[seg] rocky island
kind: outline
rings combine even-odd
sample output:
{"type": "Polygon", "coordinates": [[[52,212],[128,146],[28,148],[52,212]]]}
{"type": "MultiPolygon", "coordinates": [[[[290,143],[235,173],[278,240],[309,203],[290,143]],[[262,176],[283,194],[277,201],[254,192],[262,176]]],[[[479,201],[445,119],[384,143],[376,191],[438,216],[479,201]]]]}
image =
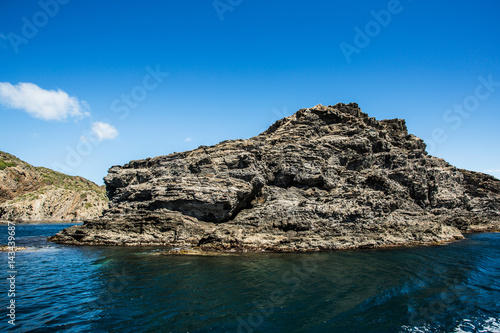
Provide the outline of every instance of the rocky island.
{"type": "Polygon", "coordinates": [[[111,167],[105,181],[110,206],[101,217],[87,220],[80,226],[69,227],[49,239],[54,242],[81,245],[166,245],[206,251],[312,251],[441,243],[463,238],[463,233],[500,229],[500,181],[490,175],[458,169],[442,159],[427,155],[425,142],[408,132],[404,120],[396,119],[379,121],[362,112],[355,103],[301,109],[294,114],[278,121],[261,134],[246,140],[228,140],[213,146],[201,146],[195,150],[131,162],[125,165],[111,167]]]}

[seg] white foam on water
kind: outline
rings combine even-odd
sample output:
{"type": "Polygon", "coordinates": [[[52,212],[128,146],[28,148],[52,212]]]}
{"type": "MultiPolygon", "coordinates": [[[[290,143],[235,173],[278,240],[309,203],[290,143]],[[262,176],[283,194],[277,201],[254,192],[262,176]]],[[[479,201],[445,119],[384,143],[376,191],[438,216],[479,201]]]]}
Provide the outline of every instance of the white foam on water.
{"type": "MultiPolygon", "coordinates": [[[[464,319],[453,329],[449,332],[458,333],[500,333],[500,318],[490,317],[491,318],[481,317],[480,318],[464,319]]],[[[433,332],[437,329],[429,324],[426,324],[421,326],[402,326],[400,332],[417,333],[422,333],[433,332]]]]}
{"type": "Polygon", "coordinates": [[[49,252],[60,251],[61,249],[57,247],[48,245],[50,246],[28,246],[24,252],[49,252]]]}
{"type": "Polygon", "coordinates": [[[465,319],[457,326],[453,332],[458,333],[467,333],[472,332],[485,333],[489,333],[491,332],[496,333],[500,333],[500,319],[498,318],[491,317],[486,319],[484,318],[476,318],[473,320],[469,319],[465,319]]]}
{"type": "Polygon", "coordinates": [[[430,324],[426,324],[422,326],[406,326],[406,325],[401,327],[400,333],[406,332],[411,333],[423,333],[432,332],[432,330],[430,326],[430,324]]]}

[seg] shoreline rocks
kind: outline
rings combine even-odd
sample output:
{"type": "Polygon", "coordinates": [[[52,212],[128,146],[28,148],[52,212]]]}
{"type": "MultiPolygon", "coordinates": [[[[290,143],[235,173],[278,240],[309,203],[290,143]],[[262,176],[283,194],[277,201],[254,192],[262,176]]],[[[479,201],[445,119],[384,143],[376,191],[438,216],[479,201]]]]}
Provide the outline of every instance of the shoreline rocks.
{"type": "Polygon", "coordinates": [[[131,162],[123,166],[111,166],[105,180],[110,205],[101,218],[86,220],[83,225],[67,228],[49,239],[54,242],[81,245],[164,245],[195,248],[205,251],[315,251],[443,243],[463,238],[463,232],[479,230],[500,230],[500,181],[492,176],[456,168],[441,159],[428,155],[424,141],[408,133],[403,119],[377,120],[362,112],[355,103],[301,109],[291,116],[280,120],[258,136],[245,140],[229,140],[210,147],[201,146],[195,150],[131,162]]]}

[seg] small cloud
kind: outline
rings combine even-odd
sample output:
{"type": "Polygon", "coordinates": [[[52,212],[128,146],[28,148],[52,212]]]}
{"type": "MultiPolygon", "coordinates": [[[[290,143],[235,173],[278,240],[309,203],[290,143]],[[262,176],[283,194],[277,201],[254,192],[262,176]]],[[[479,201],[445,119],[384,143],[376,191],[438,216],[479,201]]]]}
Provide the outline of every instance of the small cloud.
{"type": "Polygon", "coordinates": [[[7,38],[3,33],[0,33],[0,38],[4,39],[8,39],[7,38]]]}
{"type": "Polygon", "coordinates": [[[23,110],[35,118],[46,120],[54,120],[61,121],[71,117],[80,118],[90,116],[89,107],[88,103],[84,101],[79,101],[78,98],[70,96],[65,92],[61,90],[45,90],[32,83],[20,83],[13,85],[7,82],[0,82],[0,103],[10,108],[23,110]]]}
{"type": "Polygon", "coordinates": [[[496,169],[498,170],[487,170],[483,172],[487,173],[500,173],[500,169],[496,169]]]}
{"type": "Polygon", "coordinates": [[[184,141],[185,142],[191,142],[192,140],[192,138],[190,137],[186,137],[184,141]]]}
{"type": "MultiPolygon", "coordinates": [[[[118,135],[118,132],[114,126],[110,124],[103,122],[94,122],[91,127],[91,130],[93,134],[95,134],[99,141],[115,139],[118,135]]],[[[87,141],[87,137],[79,138],[82,140],[83,138],[87,141]]]]}

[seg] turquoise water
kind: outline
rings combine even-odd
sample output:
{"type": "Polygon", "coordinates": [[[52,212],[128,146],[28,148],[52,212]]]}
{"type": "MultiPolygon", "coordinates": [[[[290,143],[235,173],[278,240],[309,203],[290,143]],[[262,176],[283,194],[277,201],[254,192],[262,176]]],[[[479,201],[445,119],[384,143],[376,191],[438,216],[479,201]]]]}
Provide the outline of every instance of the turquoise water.
{"type": "MultiPolygon", "coordinates": [[[[500,332],[500,234],[477,234],[447,246],[420,247],[396,249],[300,254],[281,254],[265,253],[215,257],[169,256],[158,255],[158,248],[96,247],[62,246],[46,242],[45,238],[70,225],[16,225],[17,246],[28,246],[28,250],[16,253],[16,327],[9,325],[6,308],[9,304],[7,276],[7,253],[1,253],[2,288],[0,301],[3,310],[0,331],[31,332],[316,332],[500,332]]],[[[1,243],[6,244],[7,226],[0,226],[1,243]]]]}

